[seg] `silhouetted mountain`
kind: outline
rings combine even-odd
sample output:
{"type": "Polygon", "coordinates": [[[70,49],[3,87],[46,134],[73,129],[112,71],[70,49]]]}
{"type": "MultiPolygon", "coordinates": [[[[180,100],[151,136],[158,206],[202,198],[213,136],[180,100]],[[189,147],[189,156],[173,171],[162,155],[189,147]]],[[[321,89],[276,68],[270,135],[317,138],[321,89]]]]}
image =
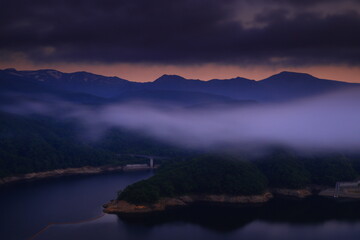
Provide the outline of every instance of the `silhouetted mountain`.
{"type": "Polygon", "coordinates": [[[337,81],[330,80],[320,79],[308,74],[302,73],[286,72],[282,72],[258,82],[259,86],[263,89],[263,97],[262,101],[277,101],[302,98],[308,97],[332,91],[339,90],[343,88],[351,87],[360,86],[359,84],[355,84],[337,81]]]}
{"type": "MultiPolygon", "coordinates": [[[[154,82],[158,84],[163,84],[180,83],[184,83],[184,79],[186,81],[187,79],[177,75],[170,75],[164,74],[164,75],[155,80],[154,82]]],[[[199,80],[191,80],[194,82],[202,82],[199,80]]]]}
{"type": "Polygon", "coordinates": [[[208,81],[195,80],[191,79],[187,79],[174,75],[164,75],[151,83],[148,83],[146,87],[148,88],[160,90],[176,90],[198,92],[226,96],[234,99],[241,100],[255,100],[253,96],[257,94],[254,92],[256,81],[238,77],[236,78],[223,80],[215,79],[208,81]]]}
{"type": "Polygon", "coordinates": [[[164,90],[170,90],[193,91],[213,94],[225,96],[239,100],[253,100],[262,102],[265,101],[283,101],[297,99],[307,97],[345,88],[350,87],[360,86],[359,84],[348,83],[344,82],[320,79],[304,73],[283,72],[260,81],[256,81],[238,77],[237,78],[221,80],[217,79],[206,81],[187,79],[174,75],[164,75],[158,79],[151,83],[147,83],[149,88],[164,90]]]}
{"type": "Polygon", "coordinates": [[[61,90],[71,92],[78,92],[90,94],[102,97],[112,97],[117,95],[132,85],[136,85],[137,84],[117,77],[107,77],[86,72],[64,73],[54,70],[21,71],[17,71],[14,69],[7,69],[0,71],[0,76],[1,86],[9,89],[10,90],[24,90],[24,86],[34,86],[27,90],[28,92],[33,90],[40,91],[48,91],[61,90]]]}
{"type": "Polygon", "coordinates": [[[262,102],[286,101],[299,99],[337,90],[356,87],[360,86],[359,84],[320,79],[305,73],[283,72],[272,76],[263,80],[257,81],[239,77],[231,79],[226,79],[222,80],[216,79],[205,81],[184,78],[176,75],[164,75],[152,82],[142,83],[132,82],[116,77],[107,77],[86,72],[64,73],[54,70],[22,71],[17,71],[13,69],[0,70],[0,91],[4,96],[4,93],[41,94],[49,94],[72,101],[84,103],[103,103],[115,101],[131,101],[129,100],[157,101],[173,103],[175,102],[184,105],[192,104],[197,105],[219,103],[248,100],[262,102]]]}

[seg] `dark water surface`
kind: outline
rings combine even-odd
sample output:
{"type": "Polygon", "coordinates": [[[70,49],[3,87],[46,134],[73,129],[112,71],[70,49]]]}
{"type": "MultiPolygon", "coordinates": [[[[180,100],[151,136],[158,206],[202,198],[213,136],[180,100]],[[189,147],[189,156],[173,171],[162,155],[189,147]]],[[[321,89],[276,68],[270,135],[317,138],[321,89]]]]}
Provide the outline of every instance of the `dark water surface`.
{"type": "MultiPolygon", "coordinates": [[[[135,217],[107,215],[97,220],[85,223],[69,225],[53,225],[34,239],[43,240],[141,240],[155,240],[200,239],[208,240],[223,239],[268,239],[272,240],[305,239],[356,240],[360,239],[360,203],[349,201],[338,202],[316,198],[300,201],[274,200],[264,206],[242,207],[209,205],[195,206],[184,209],[177,209],[164,213],[135,217]]],[[[11,240],[26,239],[50,222],[66,222],[79,221],[101,215],[101,205],[114,197],[117,191],[134,182],[152,175],[152,172],[128,172],[93,176],[62,178],[18,184],[0,188],[0,240],[11,240]]]]}
{"type": "MultiPolygon", "coordinates": [[[[15,184],[0,187],[0,240],[22,240],[27,239],[45,226],[50,222],[68,222],[79,221],[97,216],[102,213],[102,205],[110,200],[115,198],[117,191],[139,180],[150,177],[153,174],[149,171],[141,172],[123,172],[99,175],[94,175],[56,178],[15,184]]],[[[48,240],[53,238],[44,238],[48,240]]]]}

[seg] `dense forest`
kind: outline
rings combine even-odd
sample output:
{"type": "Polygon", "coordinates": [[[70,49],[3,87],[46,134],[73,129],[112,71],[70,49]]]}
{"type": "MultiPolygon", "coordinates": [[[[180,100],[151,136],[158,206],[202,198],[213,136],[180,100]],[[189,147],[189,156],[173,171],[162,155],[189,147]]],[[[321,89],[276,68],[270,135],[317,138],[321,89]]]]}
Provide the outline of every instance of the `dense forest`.
{"type": "Polygon", "coordinates": [[[205,156],[185,161],[179,161],[166,164],[158,170],[154,176],[146,180],[141,181],[129,186],[122,191],[119,192],[118,199],[127,201],[136,204],[147,204],[156,202],[162,197],[169,197],[187,194],[217,194],[240,195],[250,195],[263,193],[267,189],[273,187],[291,188],[293,189],[306,187],[310,184],[327,185],[332,185],[339,181],[350,181],[355,179],[360,173],[358,166],[360,161],[355,157],[351,159],[341,156],[301,157],[297,157],[285,152],[280,153],[275,153],[263,159],[248,161],[233,157],[221,156],[205,156]]]}
{"type": "Polygon", "coordinates": [[[167,164],[163,167],[152,177],[129,186],[124,191],[119,194],[119,199],[134,203],[151,203],[155,202],[161,197],[173,196],[192,193],[244,195],[249,195],[262,193],[267,188],[267,182],[266,178],[257,168],[257,167],[249,162],[236,160],[232,158],[224,160],[216,156],[207,156],[188,161],[179,161],[167,164]]]}
{"type": "Polygon", "coordinates": [[[95,140],[86,138],[80,130],[83,127],[74,121],[62,121],[47,117],[39,116],[23,116],[0,112],[0,178],[3,177],[34,172],[44,171],[62,168],[119,164],[134,163],[145,161],[145,159],[138,159],[130,157],[125,154],[146,154],[171,157],[188,155],[192,153],[159,142],[137,133],[118,129],[111,129],[98,139],[95,140]]]}
{"type": "Polygon", "coordinates": [[[301,188],[311,184],[333,186],[338,181],[350,181],[355,179],[360,174],[360,170],[359,166],[360,162],[360,157],[357,155],[348,155],[335,153],[321,154],[316,154],[305,156],[301,156],[285,151],[281,151],[272,154],[259,160],[254,161],[258,168],[265,174],[269,181],[269,187],[301,188]]]}

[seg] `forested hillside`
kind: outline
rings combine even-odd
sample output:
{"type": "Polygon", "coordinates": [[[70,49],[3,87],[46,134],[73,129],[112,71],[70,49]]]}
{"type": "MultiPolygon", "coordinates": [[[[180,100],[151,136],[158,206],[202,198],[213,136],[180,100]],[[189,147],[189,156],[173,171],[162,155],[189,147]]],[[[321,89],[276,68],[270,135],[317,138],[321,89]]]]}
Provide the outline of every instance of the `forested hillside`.
{"type": "Polygon", "coordinates": [[[136,183],[119,192],[118,199],[137,204],[149,204],[157,202],[161,197],[173,197],[191,194],[216,194],[239,195],[253,195],[262,193],[269,188],[287,188],[294,189],[305,188],[311,184],[315,184],[325,186],[333,186],[338,181],[351,181],[358,177],[360,173],[358,166],[360,162],[360,158],[354,157],[350,158],[344,157],[340,157],[336,155],[304,158],[294,156],[289,153],[283,152],[281,153],[275,153],[263,159],[249,161],[242,158],[218,155],[198,157],[187,161],[179,161],[166,164],[151,178],[136,183]]]}
{"type": "Polygon", "coordinates": [[[51,118],[36,116],[22,116],[0,112],[0,177],[10,176],[12,175],[43,171],[61,168],[80,167],[88,165],[95,166],[111,164],[123,164],[132,159],[125,154],[143,154],[171,156],[180,156],[187,153],[184,151],[176,148],[156,141],[140,134],[118,129],[111,129],[101,138],[93,140],[88,139],[83,136],[83,131],[78,130],[82,128],[78,123],[70,121],[61,121],[51,118]]]}

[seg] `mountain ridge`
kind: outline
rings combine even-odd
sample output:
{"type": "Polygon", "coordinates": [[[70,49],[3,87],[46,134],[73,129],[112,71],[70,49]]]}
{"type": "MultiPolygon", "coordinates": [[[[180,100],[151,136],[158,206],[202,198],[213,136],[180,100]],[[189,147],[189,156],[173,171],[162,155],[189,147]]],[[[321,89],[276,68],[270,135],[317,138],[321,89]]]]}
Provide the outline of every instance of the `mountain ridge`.
{"type": "Polygon", "coordinates": [[[360,86],[360,84],[318,78],[306,73],[301,73],[284,71],[258,81],[250,79],[238,77],[227,79],[212,79],[207,81],[196,79],[188,79],[178,75],[173,75],[165,74],[150,82],[136,82],[117,77],[104,76],[83,71],[70,73],[65,73],[52,69],[44,69],[28,71],[18,71],[15,69],[5,69],[0,71],[0,85],[3,92],[7,90],[23,92],[29,92],[33,91],[44,92],[64,91],[68,93],[76,94],[79,93],[92,95],[107,99],[117,99],[129,95],[129,92],[146,91],[155,92],[176,91],[211,94],[215,96],[221,96],[241,101],[246,100],[262,102],[270,102],[289,101],[303,98],[338,90],[360,86]]]}
{"type": "Polygon", "coordinates": [[[231,78],[227,78],[223,79],[215,78],[207,80],[186,78],[182,76],[174,74],[164,74],[157,78],[152,81],[146,82],[142,82],[132,81],[116,76],[107,76],[93,73],[85,71],[78,71],[66,73],[55,69],[49,69],[27,70],[18,70],[14,68],[8,68],[4,69],[0,69],[0,73],[5,72],[11,73],[18,76],[26,76],[33,75],[37,73],[48,73],[49,75],[54,74],[59,74],[67,76],[85,75],[90,76],[101,78],[107,78],[107,79],[124,81],[134,83],[141,83],[145,84],[150,83],[168,81],[166,80],[172,81],[176,80],[177,81],[183,80],[201,82],[223,81],[242,81],[240,80],[258,82],[274,80],[280,78],[294,78],[286,80],[298,80],[301,76],[303,80],[315,80],[313,79],[345,83],[352,84],[360,84],[338,80],[328,79],[324,79],[316,77],[308,73],[297,72],[289,71],[284,71],[277,73],[265,78],[257,80],[246,78],[238,76],[231,78]]]}

